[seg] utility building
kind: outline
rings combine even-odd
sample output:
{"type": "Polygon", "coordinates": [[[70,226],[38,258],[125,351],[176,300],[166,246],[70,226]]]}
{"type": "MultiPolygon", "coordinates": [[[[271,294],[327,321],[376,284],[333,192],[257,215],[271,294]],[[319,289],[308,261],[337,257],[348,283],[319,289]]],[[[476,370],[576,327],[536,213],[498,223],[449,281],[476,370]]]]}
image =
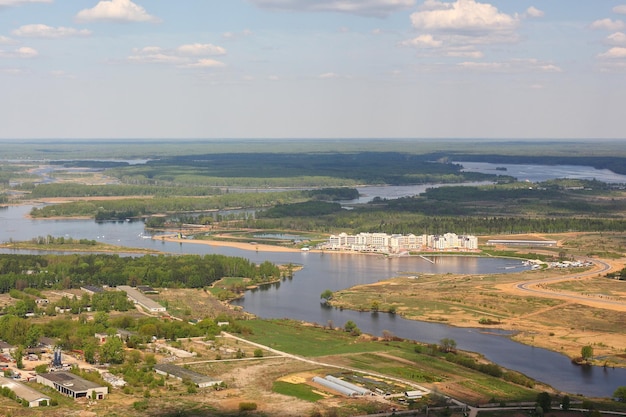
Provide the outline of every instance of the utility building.
{"type": "Polygon", "coordinates": [[[19,382],[0,376],[0,387],[10,389],[16,396],[16,398],[28,402],[29,407],[37,407],[43,405],[50,405],[51,398],[19,382]]]}
{"type": "Polygon", "coordinates": [[[80,398],[103,399],[108,393],[108,387],[99,385],[93,382],[84,379],[72,373],[63,371],[55,372],[37,375],[37,382],[44,385],[51,387],[65,395],[75,399],[80,398]]]}

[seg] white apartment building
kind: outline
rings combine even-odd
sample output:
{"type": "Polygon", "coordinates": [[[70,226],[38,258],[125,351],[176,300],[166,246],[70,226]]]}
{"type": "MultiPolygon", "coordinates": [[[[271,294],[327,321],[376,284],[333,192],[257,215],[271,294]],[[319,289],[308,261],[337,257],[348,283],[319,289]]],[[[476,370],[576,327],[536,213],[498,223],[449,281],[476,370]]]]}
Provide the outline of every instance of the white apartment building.
{"type": "Polygon", "coordinates": [[[457,235],[453,233],[447,233],[443,235],[413,235],[415,234],[403,235],[398,234],[390,235],[383,233],[360,233],[356,235],[349,235],[345,233],[341,233],[338,235],[331,235],[324,249],[333,250],[344,250],[362,252],[399,253],[415,250],[435,250],[439,251],[454,250],[474,250],[478,249],[478,240],[475,236],[469,235],[457,235]]]}

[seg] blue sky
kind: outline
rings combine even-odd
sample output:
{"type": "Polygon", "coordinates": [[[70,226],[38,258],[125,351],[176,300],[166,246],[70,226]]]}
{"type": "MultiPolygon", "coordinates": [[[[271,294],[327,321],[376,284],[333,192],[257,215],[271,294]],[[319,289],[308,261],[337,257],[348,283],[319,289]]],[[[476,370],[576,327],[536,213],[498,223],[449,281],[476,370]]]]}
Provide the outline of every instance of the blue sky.
{"type": "Polygon", "coordinates": [[[626,138],[626,0],[497,0],[317,0],[0,0],[0,138],[541,138],[626,138]]]}

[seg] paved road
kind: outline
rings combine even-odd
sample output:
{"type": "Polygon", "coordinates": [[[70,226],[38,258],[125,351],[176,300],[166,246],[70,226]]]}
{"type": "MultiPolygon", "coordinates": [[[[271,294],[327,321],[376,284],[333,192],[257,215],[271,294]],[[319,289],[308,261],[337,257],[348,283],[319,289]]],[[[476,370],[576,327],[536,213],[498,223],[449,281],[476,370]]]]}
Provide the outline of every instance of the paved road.
{"type": "Polygon", "coordinates": [[[516,288],[523,291],[546,297],[558,297],[576,301],[583,301],[596,303],[604,305],[608,307],[615,306],[626,307],[626,302],[591,296],[578,295],[566,292],[561,292],[554,290],[548,290],[537,288],[537,285],[554,283],[564,281],[577,280],[586,278],[610,271],[612,267],[607,263],[603,261],[590,259],[591,262],[600,267],[600,269],[596,269],[572,275],[547,278],[536,280],[528,281],[516,284],[516,288]]]}

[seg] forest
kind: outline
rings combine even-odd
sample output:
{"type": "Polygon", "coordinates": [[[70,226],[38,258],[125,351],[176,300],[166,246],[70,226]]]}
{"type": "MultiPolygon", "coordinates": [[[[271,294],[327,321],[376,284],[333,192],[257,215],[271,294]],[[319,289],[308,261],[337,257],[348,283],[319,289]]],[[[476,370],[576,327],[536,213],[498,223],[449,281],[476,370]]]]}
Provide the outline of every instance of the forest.
{"type": "Polygon", "coordinates": [[[203,288],[224,277],[241,277],[250,278],[254,282],[269,281],[280,277],[280,271],[277,266],[267,261],[258,265],[244,258],[219,255],[188,255],[172,256],[168,255],[127,257],[106,254],[68,255],[17,255],[0,254],[0,293],[5,293],[13,289],[22,290],[26,288],[43,289],[78,288],[85,285],[106,285],[112,287],[120,285],[148,285],[157,287],[192,288],[203,288]]]}

